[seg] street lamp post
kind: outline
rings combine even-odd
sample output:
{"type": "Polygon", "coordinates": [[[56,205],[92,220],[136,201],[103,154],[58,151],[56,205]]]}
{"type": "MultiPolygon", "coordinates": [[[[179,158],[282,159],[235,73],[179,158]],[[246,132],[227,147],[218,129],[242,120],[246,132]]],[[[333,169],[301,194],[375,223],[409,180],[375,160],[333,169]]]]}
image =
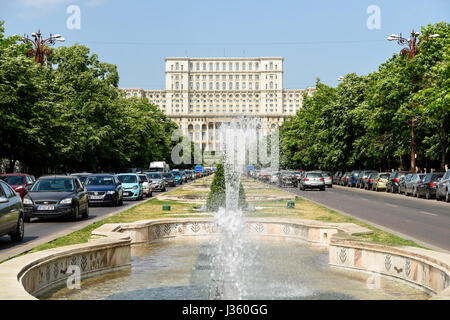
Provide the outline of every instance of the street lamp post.
{"type": "MultiPolygon", "coordinates": [[[[434,34],[422,39],[418,40],[419,32],[412,31],[410,39],[403,38],[401,32],[399,36],[395,34],[391,34],[387,39],[388,41],[392,41],[396,40],[399,45],[403,46],[407,46],[400,51],[400,54],[404,56],[408,55],[408,59],[411,63],[418,51],[419,44],[423,41],[434,38],[439,37],[439,34],[434,34]]],[[[410,143],[411,151],[411,172],[416,172],[416,148],[414,133],[415,117],[413,113],[411,120],[411,145],[410,143]]],[[[412,86],[411,93],[414,94],[414,79],[412,76],[411,82],[412,86]]]]}
{"type": "Polygon", "coordinates": [[[45,48],[45,45],[53,45],[57,41],[63,42],[66,40],[58,34],[54,35],[50,34],[50,37],[46,39],[43,38],[39,29],[37,33],[32,33],[31,35],[33,39],[29,38],[29,37],[24,35],[21,39],[24,43],[32,43],[34,49],[32,49],[27,53],[31,56],[34,56],[37,63],[44,64],[44,55],[48,57],[51,53],[51,49],[45,48]]]}

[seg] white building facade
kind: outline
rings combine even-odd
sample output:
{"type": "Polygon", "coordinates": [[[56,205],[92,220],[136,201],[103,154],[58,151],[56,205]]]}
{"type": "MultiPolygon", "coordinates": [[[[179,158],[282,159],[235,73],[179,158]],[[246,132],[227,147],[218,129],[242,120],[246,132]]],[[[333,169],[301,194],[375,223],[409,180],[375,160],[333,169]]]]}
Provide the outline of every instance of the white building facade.
{"type": "Polygon", "coordinates": [[[298,109],[302,107],[303,94],[312,95],[314,91],[312,87],[304,89],[283,89],[283,58],[279,57],[244,58],[179,58],[165,58],[165,90],[148,90],[132,88],[123,89],[128,97],[144,97],[157,106],[170,118],[177,123],[185,136],[190,136],[192,141],[201,145],[203,150],[212,151],[220,151],[220,140],[219,129],[221,124],[229,122],[234,118],[259,118],[261,125],[261,129],[267,133],[281,125],[286,118],[295,114],[298,109]]]}

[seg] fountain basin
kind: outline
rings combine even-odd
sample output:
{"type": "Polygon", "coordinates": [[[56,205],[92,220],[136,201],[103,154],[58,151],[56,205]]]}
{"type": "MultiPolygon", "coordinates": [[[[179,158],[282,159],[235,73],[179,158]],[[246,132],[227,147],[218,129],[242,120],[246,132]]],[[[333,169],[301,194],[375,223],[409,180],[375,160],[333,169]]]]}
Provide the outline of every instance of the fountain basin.
{"type": "MultiPolygon", "coordinates": [[[[140,244],[153,244],[170,240],[183,243],[202,242],[212,239],[218,233],[213,219],[188,218],[186,219],[168,219],[141,221],[133,223],[104,225],[93,232],[93,236],[100,237],[85,244],[58,248],[26,255],[8,261],[0,265],[0,280],[4,286],[0,295],[0,299],[32,299],[49,291],[65,282],[69,276],[63,272],[73,262],[82,269],[81,277],[86,278],[130,267],[131,259],[131,247],[140,244]]],[[[335,267],[370,272],[401,280],[422,288],[433,295],[433,299],[450,299],[450,255],[425,249],[406,247],[391,247],[355,241],[351,236],[358,233],[370,232],[370,230],[348,223],[329,223],[297,219],[254,218],[246,220],[246,233],[256,241],[266,239],[282,241],[288,240],[303,241],[320,246],[329,250],[328,259],[329,264],[335,267]]]]}

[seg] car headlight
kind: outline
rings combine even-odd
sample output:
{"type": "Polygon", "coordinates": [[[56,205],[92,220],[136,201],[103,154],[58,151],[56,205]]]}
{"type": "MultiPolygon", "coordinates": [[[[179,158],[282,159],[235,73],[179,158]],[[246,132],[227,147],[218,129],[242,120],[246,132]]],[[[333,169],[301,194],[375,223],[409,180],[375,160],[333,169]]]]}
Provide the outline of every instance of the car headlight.
{"type": "Polygon", "coordinates": [[[105,192],[109,195],[113,195],[117,192],[113,190],[112,190],[105,192]]]}
{"type": "Polygon", "coordinates": [[[134,190],[137,190],[138,188],[138,186],[136,185],[135,186],[134,185],[132,189],[134,190]]]}
{"type": "Polygon", "coordinates": [[[34,204],[33,203],[33,201],[32,200],[28,198],[24,198],[23,200],[23,204],[30,205],[34,204]]]}
{"type": "Polygon", "coordinates": [[[60,204],[71,204],[72,202],[72,198],[67,198],[62,200],[61,199],[60,204]]]}

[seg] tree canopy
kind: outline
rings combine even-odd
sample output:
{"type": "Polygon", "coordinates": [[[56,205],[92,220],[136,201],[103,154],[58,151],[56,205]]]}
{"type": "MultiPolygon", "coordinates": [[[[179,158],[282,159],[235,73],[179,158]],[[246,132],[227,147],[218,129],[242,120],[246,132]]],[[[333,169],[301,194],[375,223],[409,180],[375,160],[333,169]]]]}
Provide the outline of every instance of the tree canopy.
{"type": "Polygon", "coordinates": [[[353,73],[347,74],[336,88],[330,87],[317,80],[314,96],[304,96],[303,106],[296,115],[283,124],[280,131],[280,142],[282,164],[286,167],[313,169],[344,170],[361,168],[372,168],[380,170],[388,170],[396,168],[410,169],[411,117],[415,117],[415,138],[417,158],[416,165],[420,168],[431,168],[443,170],[450,156],[450,37],[450,25],[442,22],[424,27],[421,33],[418,53],[412,61],[400,54],[395,54],[380,66],[378,70],[366,76],[358,76],[353,73]],[[439,33],[439,38],[429,39],[429,35],[439,33]]]}
{"type": "Polygon", "coordinates": [[[172,131],[178,127],[154,105],[150,104],[147,99],[125,98],[124,93],[118,89],[119,77],[116,66],[100,61],[96,54],[91,54],[89,48],[78,44],[68,47],[55,48],[48,60],[53,68],[43,67],[25,54],[30,49],[29,44],[18,44],[19,37],[4,37],[3,22],[0,22],[0,122],[0,159],[5,158],[9,160],[11,169],[16,161],[20,161],[30,173],[41,174],[45,172],[106,171],[128,167],[147,167],[150,161],[163,160],[170,162],[170,152],[174,143],[170,140],[172,131]]]}

